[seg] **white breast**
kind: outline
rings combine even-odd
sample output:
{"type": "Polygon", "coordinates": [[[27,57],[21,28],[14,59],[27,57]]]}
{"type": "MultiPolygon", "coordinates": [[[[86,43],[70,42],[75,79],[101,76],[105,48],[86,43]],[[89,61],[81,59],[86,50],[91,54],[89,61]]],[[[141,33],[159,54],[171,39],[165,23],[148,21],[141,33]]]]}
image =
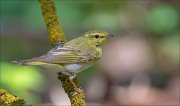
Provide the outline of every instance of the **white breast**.
{"type": "Polygon", "coordinates": [[[77,73],[86,69],[93,65],[94,64],[89,63],[91,64],[68,64],[64,66],[66,70],[66,71],[74,73],[77,73]]]}
{"type": "Polygon", "coordinates": [[[69,65],[65,65],[65,68],[69,71],[74,71],[78,70],[82,68],[82,65],[78,64],[67,64],[69,65]]]}

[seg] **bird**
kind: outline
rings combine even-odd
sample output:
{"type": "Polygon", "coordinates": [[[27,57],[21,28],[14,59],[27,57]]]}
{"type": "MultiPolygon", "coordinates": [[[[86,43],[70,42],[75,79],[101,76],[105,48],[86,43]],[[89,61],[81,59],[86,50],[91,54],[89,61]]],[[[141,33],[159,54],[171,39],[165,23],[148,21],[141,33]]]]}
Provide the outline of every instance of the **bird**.
{"type": "Polygon", "coordinates": [[[32,59],[16,61],[12,61],[15,63],[17,63],[20,65],[25,65],[50,66],[58,67],[59,71],[64,74],[69,76],[69,78],[74,87],[77,88],[73,81],[72,81],[76,74],[90,67],[95,64],[102,55],[102,47],[108,39],[113,37],[114,36],[110,34],[105,31],[99,30],[92,30],[94,31],[90,31],[86,32],[79,37],[78,37],[67,42],[63,44],[60,44],[54,48],[44,55],[37,57],[32,58],[32,59]]]}

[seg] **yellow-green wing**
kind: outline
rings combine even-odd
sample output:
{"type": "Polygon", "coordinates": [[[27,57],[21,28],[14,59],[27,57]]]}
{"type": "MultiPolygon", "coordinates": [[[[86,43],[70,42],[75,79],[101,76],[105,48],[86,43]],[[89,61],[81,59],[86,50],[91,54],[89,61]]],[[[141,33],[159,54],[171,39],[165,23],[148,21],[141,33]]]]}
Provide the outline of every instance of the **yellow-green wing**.
{"type": "Polygon", "coordinates": [[[82,53],[81,51],[77,50],[75,50],[72,48],[65,46],[66,47],[62,47],[56,48],[50,51],[45,55],[38,57],[33,58],[29,60],[22,61],[21,64],[28,65],[38,65],[50,63],[55,64],[63,64],[78,63],[84,63],[92,60],[95,58],[92,58],[90,53],[88,52],[85,53],[85,52],[82,53]]]}

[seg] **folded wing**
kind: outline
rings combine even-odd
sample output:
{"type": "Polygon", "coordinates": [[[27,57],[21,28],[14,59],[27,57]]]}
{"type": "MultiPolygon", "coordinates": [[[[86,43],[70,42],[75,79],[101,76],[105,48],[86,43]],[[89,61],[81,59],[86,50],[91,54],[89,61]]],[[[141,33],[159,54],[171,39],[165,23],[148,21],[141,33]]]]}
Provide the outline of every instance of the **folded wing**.
{"type": "Polygon", "coordinates": [[[50,51],[45,55],[38,57],[33,58],[28,60],[23,60],[16,63],[18,63],[22,65],[38,65],[49,64],[47,63],[52,64],[67,64],[78,63],[82,63],[87,62],[91,60],[91,57],[89,53],[87,52],[85,53],[78,50],[76,50],[67,46],[63,46],[65,47],[59,47],[54,49],[50,51]]]}

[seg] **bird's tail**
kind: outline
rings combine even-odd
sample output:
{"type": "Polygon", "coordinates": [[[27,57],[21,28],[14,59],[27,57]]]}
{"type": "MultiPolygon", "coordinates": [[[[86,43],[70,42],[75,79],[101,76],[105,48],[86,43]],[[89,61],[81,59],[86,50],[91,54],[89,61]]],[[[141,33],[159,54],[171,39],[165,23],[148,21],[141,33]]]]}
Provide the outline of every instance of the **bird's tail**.
{"type": "Polygon", "coordinates": [[[43,65],[48,63],[40,61],[24,60],[19,60],[21,61],[11,61],[11,62],[21,65],[25,66],[28,65],[43,65]]]}

